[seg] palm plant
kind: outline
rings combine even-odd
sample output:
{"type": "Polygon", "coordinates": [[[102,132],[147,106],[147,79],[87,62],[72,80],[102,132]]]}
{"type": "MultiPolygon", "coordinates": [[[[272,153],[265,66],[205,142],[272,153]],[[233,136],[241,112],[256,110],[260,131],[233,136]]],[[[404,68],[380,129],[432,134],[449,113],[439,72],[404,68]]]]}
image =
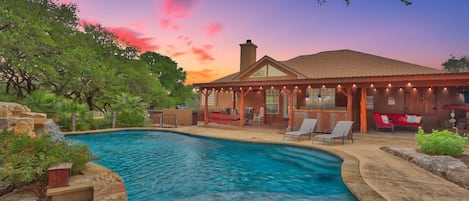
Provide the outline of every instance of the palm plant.
{"type": "Polygon", "coordinates": [[[115,101],[112,107],[114,112],[117,112],[117,119],[119,127],[132,127],[141,125],[143,121],[143,117],[144,113],[145,105],[140,97],[131,95],[126,93],[122,93],[117,96],[115,101]]]}

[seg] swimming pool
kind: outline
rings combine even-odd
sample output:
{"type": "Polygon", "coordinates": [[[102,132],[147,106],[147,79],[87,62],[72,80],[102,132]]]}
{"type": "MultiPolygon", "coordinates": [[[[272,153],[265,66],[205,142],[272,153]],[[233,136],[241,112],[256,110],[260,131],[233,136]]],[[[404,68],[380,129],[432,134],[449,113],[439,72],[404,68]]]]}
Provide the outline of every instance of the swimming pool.
{"type": "Polygon", "coordinates": [[[67,136],[66,138],[89,145],[91,150],[100,159],[95,162],[115,171],[124,179],[129,200],[270,200],[356,200],[343,183],[340,172],[342,160],[335,156],[321,151],[282,145],[247,143],[192,136],[170,132],[160,131],[119,131],[96,134],[76,135],[67,136]]]}

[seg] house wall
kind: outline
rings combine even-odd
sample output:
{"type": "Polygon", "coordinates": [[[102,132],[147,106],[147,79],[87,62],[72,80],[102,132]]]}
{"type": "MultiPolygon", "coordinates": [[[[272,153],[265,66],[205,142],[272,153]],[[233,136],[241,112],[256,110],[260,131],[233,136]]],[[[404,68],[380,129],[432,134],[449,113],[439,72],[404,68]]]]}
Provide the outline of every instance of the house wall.
{"type": "MultiPolygon", "coordinates": [[[[216,93],[215,97],[215,101],[214,105],[208,105],[208,110],[211,111],[225,111],[225,108],[231,108],[233,107],[232,94],[231,92],[213,92],[216,93]]],[[[202,109],[202,111],[205,107],[201,101],[200,105],[200,109],[202,109]]],[[[201,93],[200,92],[201,98],[200,99],[202,102],[203,98],[202,97],[205,96],[201,93]]]]}
{"type": "Polygon", "coordinates": [[[226,108],[233,108],[233,93],[229,92],[219,92],[216,97],[216,111],[226,111],[226,108]]]}

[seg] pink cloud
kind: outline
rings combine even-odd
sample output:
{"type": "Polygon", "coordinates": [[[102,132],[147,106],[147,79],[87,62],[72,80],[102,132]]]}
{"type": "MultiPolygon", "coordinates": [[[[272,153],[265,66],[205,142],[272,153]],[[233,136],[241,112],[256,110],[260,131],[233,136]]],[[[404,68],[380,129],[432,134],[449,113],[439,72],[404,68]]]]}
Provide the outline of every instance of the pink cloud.
{"type": "MultiPolygon", "coordinates": [[[[121,27],[105,27],[107,30],[113,33],[117,36],[118,40],[117,42],[121,43],[123,45],[131,45],[137,47],[141,52],[152,51],[160,49],[160,47],[156,45],[152,44],[152,42],[151,42],[153,38],[147,37],[142,37],[143,34],[139,33],[127,28],[121,27]]],[[[99,24],[96,20],[84,19],[80,19],[79,22],[80,27],[82,28],[86,25],[95,25],[99,24]]]]}
{"type": "Polygon", "coordinates": [[[163,14],[167,17],[174,18],[185,18],[189,16],[191,11],[194,7],[198,0],[165,0],[162,6],[162,10],[163,14]]]}
{"type": "Polygon", "coordinates": [[[192,38],[188,36],[186,36],[180,35],[176,38],[182,41],[186,46],[191,46],[193,42],[192,38]]]}
{"type": "Polygon", "coordinates": [[[223,28],[222,24],[215,22],[212,23],[202,28],[206,35],[211,38],[220,33],[223,29],[223,28]]]}
{"type": "Polygon", "coordinates": [[[146,28],[145,21],[147,20],[143,19],[138,19],[140,20],[136,20],[130,23],[130,27],[131,27],[137,30],[138,31],[142,32],[146,30],[147,26],[146,28]]]}
{"type": "Polygon", "coordinates": [[[180,26],[175,24],[174,20],[179,19],[186,18],[190,16],[192,11],[199,0],[164,0],[162,7],[161,5],[161,10],[163,14],[163,18],[164,19],[160,20],[160,25],[163,29],[170,28],[173,30],[180,30],[181,28],[180,26]]]}
{"type": "Polygon", "coordinates": [[[208,50],[213,48],[213,45],[205,44],[207,45],[203,45],[203,48],[208,50]]]}
{"type": "Polygon", "coordinates": [[[204,47],[200,48],[194,47],[192,47],[192,53],[198,56],[198,60],[204,63],[206,62],[215,60],[214,57],[207,52],[208,49],[204,47]]]}
{"type": "Polygon", "coordinates": [[[119,42],[126,42],[138,48],[141,52],[152,51],[160,49],[161,48],[156,45],[151,44],[151,42],[152,38],[146,37],[141,37],[142,34],[140,33],[135,32],[129,29],[123,27],[119,27],[113,28],[115,27],[109,27],[111,28],[107,28],[107,29],[115,34],[118,38],[119,42]]]}
{"type": "Polygon", "coordinates": [[[164,29],[165,29],[170,26],[171,22],[172,24],[171,20],[167,19],[164,19],[160,20],[160,26],[164,29]]]}
{"type": "Polygon", "coordinates": [[[187,52],[176,52],[172,54],[171,57],[176,57],[181,56],[187,54],[187,52]]]}

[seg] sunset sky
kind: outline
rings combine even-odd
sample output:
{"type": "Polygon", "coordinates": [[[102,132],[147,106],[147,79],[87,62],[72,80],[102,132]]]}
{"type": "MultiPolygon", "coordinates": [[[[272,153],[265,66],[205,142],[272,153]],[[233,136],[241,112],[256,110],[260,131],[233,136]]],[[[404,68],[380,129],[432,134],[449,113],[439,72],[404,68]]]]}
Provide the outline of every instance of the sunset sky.
{"type": "Polygon", "coordinates": [[[348,7],[343,0],[329,0],[323,5],[318,4],[317,0],[57,0],[66,3],[75,3],[78,7],[80,20],[91,23],[99,23],[114,33],[139,47],[144,51],[151,50],[170,57],[188,72],[186,84],[211,81],[232,73],[239,71],[240,44],[250,38],[257,47],[257,58],[267,55],[279,61],[285,60],[301,55],[312,54],[327,50],[349,49],[422,65],[441,69],[443,63],[452,55],[457,57],[469,56],[469,0],[410,0],[414,3],[407,7],[398,0],[352,0],[348,7]]]}

